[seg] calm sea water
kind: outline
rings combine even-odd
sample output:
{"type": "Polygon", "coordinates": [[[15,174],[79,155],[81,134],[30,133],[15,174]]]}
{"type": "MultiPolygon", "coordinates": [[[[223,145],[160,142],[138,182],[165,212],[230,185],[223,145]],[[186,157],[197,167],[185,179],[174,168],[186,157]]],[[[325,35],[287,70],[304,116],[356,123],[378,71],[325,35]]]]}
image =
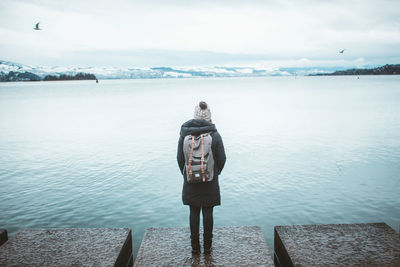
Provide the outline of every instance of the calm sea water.
{"type": "Polygon", "coordinates": [[[289,77],[210,79],[124,80],[90,81],[6,83],[0,84],[0,228],[7,228],[11,235],[24,228],[75,227],[132,227],[135,254],[147,227],[188,227],[188,208],[181,203],[182,179],[176,161],[176,151],[180,125],[193,116],[194,105],[201,100],[209,101],[214,122],[224,141],[228,161],[220,178],[222,205],[214,211],[216,226],[239,225],[260,225],[269,247],[273,249],[273,227],[277,225],[300,224],[385,222],[398,231],[400,223],[400,76],[363,76],[357,77],[289,77]]]}

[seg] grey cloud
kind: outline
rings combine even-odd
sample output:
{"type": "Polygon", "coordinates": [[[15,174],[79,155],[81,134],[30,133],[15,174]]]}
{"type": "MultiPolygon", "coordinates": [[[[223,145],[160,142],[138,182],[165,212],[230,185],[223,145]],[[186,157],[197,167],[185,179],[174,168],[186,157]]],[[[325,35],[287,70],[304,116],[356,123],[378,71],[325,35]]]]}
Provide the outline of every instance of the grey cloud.
{"type": "MultiPolygon", "coordinates": [[[[261,19],[261,24],[270,22],[268,15],[276,14],[273,27],[280,29],[279,23],[285,24],[282,32],[278,32],[269,42],[272,46],[254,55],[250,48],[244,53],[223,53],[223,48],[214,53],[210,47],[198,48],[188,47],[188,49],[205,51],[181,51],[176,42],[169,47],[155,46],[149,49],[127,51],[126,47],[113,50],[100,50],[89,47],[87,52],[71,51],[64,53],[65,47],[61,51],[58,43],[50,47],[56,53],[62,51],[61,57],[47,54],[43,51],[36,53],[29,52],[32,44],[28,41],[17,46],[11,44],[19,40],[2,40],[0,59],[24,58],[29,61],[52,65],[69,64],[111,66],[148,66],[240,64],[249,62],[279,59],[283,60],[300,58],[336,60],[338,56],[337,51],[346,47],[345,60],[353,60],[357,58],[364,58],[374,62],[391,63],[400,56],[400,31],[400,5],[395,0],[381,1],[376,0],[354,1],[342,0],[328,1],[310,0],[288,1],[271,1],[255,0],[251,1],[233,0],[158,0],[136,1],[121,0],[107,1],[85,1],[77,0],[65,1],[43,0],[0,0],[0,32],[15,32],[7,36],[18,36],[22,29],[30,31],[35,19],[35,14],[25,15],[26,10],[15,9],[18,5],[27,4],[51,12],[65,12],[67,17],[73,12],[93,17],[95,22],[100,22],[116,20],[115,27],[131,16],[130,10],[148,12],[153,15],[156,9],[161,21],[164,13],[172,9],[179,9],[183,15],[186,10],[199,12],[194,14],[198,16],[207,16],[208,9],[234,11],[234,14],[244,14],[251,17],[253,10],[261,19]],[[292,32],[296,26],[301,26],[299,32],[292,32]],[[265,22],[262,14],[266,13],[265,22]],[[286,42],[280,44],[281,39],[286,42]]],[[[176,32],[180,25],[173,24],[171,29],[165,29],[160,24],[160,30],[154,25],[149,32],[136,37],[150,40],[172,29],[176,32]]],[[[226,36],[222,34],[204,43],[206,45],[218,42],[215,38],[227,39],[233,36],[226,36]]],[[[257,28],[255,24],[255,29],[240,29],[244,31],[263,31],[263,27],[257,28]]],[[[117,35],[116,42],[124,40],[123,36],[126,32],[117,35]]],[[[253,42],[258,42],[257,38],[249,39],[249,48],[253,42]]],[[[146,25],[134,25],[134,27],[142,27],[146,30],[146,25]]],[[[208,37],[204,34],[191,38],[208,37]]],[[[42,21],[44,28],[47,21],[42,21]]],[[[20,40],[27,40],[24,35],[20,40]]],[[[182,35],[176,34],[177,39],[182,35]]],[[[169,35],[164,35],[167,40],[169,35]]]]}

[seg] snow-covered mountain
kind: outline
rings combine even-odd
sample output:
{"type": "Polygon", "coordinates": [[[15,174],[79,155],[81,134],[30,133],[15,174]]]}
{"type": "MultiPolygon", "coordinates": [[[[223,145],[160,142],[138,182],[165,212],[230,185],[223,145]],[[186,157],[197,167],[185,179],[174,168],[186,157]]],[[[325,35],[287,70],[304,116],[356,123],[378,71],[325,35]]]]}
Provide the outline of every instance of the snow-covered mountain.
{"type": "Polygon", "coordinates": [[[81,72],[93,74],[100,79],[125,79],[148,78],[179,78],[202,77],[246,77],[269,76],[279,76],[302,75],[321,73],[332,71],[331,70],[311,68],[306,69],[298,68],[284,68],[286,69],[263,67],[228,67],[224,66],[204,67],[164,67],[142,68],[116,68],[94,67],[57,67],[31,66],[0,60],[0,74],[7,74],[11,71],[20,73],[29,72],[37,75],[43,78],[47,75],[62,75],[60,74],[74,75],[81,72]]]}

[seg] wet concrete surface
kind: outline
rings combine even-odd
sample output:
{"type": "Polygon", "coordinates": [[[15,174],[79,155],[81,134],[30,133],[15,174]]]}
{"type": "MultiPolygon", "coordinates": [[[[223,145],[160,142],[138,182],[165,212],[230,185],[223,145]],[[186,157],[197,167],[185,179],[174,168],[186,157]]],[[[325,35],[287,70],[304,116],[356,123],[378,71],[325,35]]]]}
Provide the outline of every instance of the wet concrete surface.
{"type": "Polygon", "coordinates": [[[337,224],[315,225],[276,226],[274,236],[274,261],[276,266],[400,266],[400,235],[397,233],[385,223],[369,223],[367,224],[337,224]]]}
{"type": "MultiPolygon", "coordinates": [[[[214,227],[213,234],[213,242],[211,254],[207,255],[203,254],[203,247],[200,254],[195,255],[191,253],[190,234],[189,228],[151,228],[147,229],[137,256],[135,260],[134,266],[274,266],[273,262],[261,231],[260,227],[254,226],[214,227]]],[[[202,246],[202,234],[200,234],[201,248],[202,246]]]]}
{"type": "Polygon", "coordinates": [[[8,239],[8,234],[6,229],[0,229],[0,246],[5,243],[8,239]]]}
{"type": "Polygon", "coordinates": [[[46,229],[22,230],[12,237],[4,244],[0,248],[0,266],[125,266],[132,266],[132,241],[131,230],[127,228],[101,228],[97,229],[46,229]]]}

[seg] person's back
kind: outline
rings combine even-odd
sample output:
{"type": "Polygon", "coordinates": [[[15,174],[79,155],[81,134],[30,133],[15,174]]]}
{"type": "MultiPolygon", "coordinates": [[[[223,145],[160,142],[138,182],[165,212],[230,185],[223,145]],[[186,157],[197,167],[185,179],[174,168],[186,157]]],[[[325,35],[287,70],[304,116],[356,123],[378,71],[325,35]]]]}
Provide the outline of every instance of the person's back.
{"type": "MultiPolygon", "coordinates": [[[[224,166],[226,158],[222,139],[215,126],[211,121],[211,113],[208,106],[205,102],[201,102],[195,108],[194,119],[185,122],[181,127],[180,137],[178,143],[177,161],[184,180],[183,185],[182,196],[183,204],[190,206],[190,222],[191,236],[192,252],[196,253],[200,252],[199,236],[199,232],[200,210],[203,214],[204,244],[204,252],[208,254],[211,250],[213,223],[213,207],[221,204],[218,177],[224,166]],[[183,146],[185,137],[190,136],[197,137],[203,134],[208,134],[212,137],[211,148],[214,166],[212,179],[196,182],[192,182],[186,169],[188,165],[185,159],[183,146]]],[[[186,158],[190,158],[187,154],[186,158]]]]}

